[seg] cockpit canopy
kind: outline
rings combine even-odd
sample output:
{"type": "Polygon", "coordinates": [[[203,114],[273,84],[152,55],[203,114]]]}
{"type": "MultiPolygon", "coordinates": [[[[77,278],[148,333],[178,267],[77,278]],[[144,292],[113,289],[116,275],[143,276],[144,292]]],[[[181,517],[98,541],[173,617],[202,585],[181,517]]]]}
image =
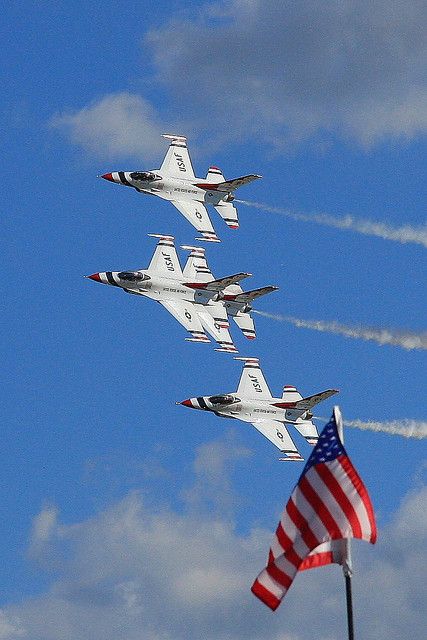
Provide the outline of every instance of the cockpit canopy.
{"type": "Polygon", "coordinates": [[[212,396],[208,398],[209,402],[214,405],[219,405],[226,406],[240,401],[239,399],[230,394],[226,394],[228,395],[220,395],[212,396]]]}
{"type": "Polygon", "coordinates": [[[140,282],[151,279],[150,278],[150,277],[137,271],[126,271],[122,272],[119,272],[118,275],[119,278],[127,282],[140,282]]]}
{"type": "Polygon", "coordinates": [[[129,173],[132,180],[146,182],[152,181],[161,179],[159,178],[161,177],[152,172],[144,172],[137,171],[129,173]]]}

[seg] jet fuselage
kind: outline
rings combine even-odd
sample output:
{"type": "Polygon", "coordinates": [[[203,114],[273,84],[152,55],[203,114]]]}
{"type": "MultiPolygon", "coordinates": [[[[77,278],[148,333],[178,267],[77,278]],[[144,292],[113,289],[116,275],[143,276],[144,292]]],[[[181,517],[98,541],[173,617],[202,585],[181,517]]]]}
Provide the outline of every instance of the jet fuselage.
{"type": "Polygon", "coordinates": [[[223,417],[236,418],[243,421],[252,423],[262,419],[268,419],[282,422],[299,424],[306,419],[311,419],[312,415],[308,411],[299,409],[286,409],[274,406],[274,403],[283,403],[283,399],[277,398],[271,398],[267,400],[260,400],[245,398],[239,398],[234,394],[223,394],[215,396],[195,397],[179,403],[188,407],[212,412],[223,417]]]}
{"type": "Polygon", "coordinates": [[[216,296],[216,292],[194,290],[186,286],[178,280],[161,277],[157,275],[150,275],[150,271],[146,270],[137,270],[139,271],[109,272],[100,272],[87,277],[91,279],[107,284],[120,287],[128,292],[142,295],[155,300],[161,300],[171,298],[189,302],[196,302],[200,304],[209,304],[216,296]]]}
{"type": "MultiPolygon", "coordinates": [[[[236,290],[235,285],[230,285],[220,292],[203,289],[195,289],[185,286],[180,280],[166,278],[150,274],[149,270],[140,270],[136,271],[108,272],[100,272],[87,277],[93,280],[106,284],[119,287],[127,292],[145,296],[154,300],[175,299],[204,305],[211,306],[228,295],[233,295],[236,290]]],[[[245,303],[229,303],[224,301],[225,307],[231,316],[241,312],[246,312],[250,307],[245,303]]],[[[167,266],[168,256],[165,252],[164,257],[167,266]]]]}
{"type": "Polygon", "coordinates": [[[167,200],[182,200],[202,202],[208,204],[217,205],[220,201],[230,202],[234,197],[228,192],[205,189],[195,185],[199,184],[206,184],[206,180],[201,178],[190,179],[186,178],[167,177],[163,177],[155,171],[137,172],[139,171],[126,172],[120,171],[105,174],[101,177],[112,182],[133,188],[140,192],[148,194],[155,195],[167,200]]]}

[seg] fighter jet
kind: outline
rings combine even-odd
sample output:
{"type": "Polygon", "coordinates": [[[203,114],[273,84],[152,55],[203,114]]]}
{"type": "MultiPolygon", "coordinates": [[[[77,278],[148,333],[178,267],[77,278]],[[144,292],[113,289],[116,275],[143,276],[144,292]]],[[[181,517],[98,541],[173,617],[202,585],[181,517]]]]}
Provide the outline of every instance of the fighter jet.
{"type": "Polygon", "coordinates": [[[282,398],[273,398],[260,367],[258,358],[240,357],[234,359],[243,361],[244,365],[237,391],[232,393],[191,398],[177,403],[188,407],[212,412],[221,417],[235,418],[250,423],[276,446],[280,449],[282,455],[279,459],[283,461],[299,461],[303,460],[287,429],[289,425],[294,426],[310,445],[314,446],[317,442],[318,436],[317,428],[312,421],[313,415],[310,410],[320,402],[337,393],[337,390],[331,389],[303,398],[296,388],[288,385],[283,388],[282,398]]]}
{"type": "Polygon", "coordinates": [[[237,211],[232,202],[234,198],[233,192],[241,186],[249,183],[262,176],[252,174],[231,180],[226,180],[219,168],[211,166],[205,179],[196,177],[193,168],[186,143],[186,137],[178,135],[163,134],[164,138],[171,140],[170,145],[160,169],[146,171],[114,172],[100,176],[106,180],[134,188],[141,193],[156,195],[163,199],[171,202],[182,214],[202,235],[199,239],[212,242],[220,242],[210,220],[206,205],[212,205],[230,228],[237,229],[239,225],[237,211]]]}
{"type": "MultiPolygon", "coordinates": [[[[256,336],[255,328],[253,319],[250,314],[252,307],[252,302],[259,297],[279,289],[275,286],[268,286],[245,292],[244,293],[240,285],[236,282],[227,286],[220,292],[218,297],[221,301],[225,308],[228,316],[233,318],[234,321],[241,330],[244,336],[249,339],[254,339],[256,336]]],[[[186,286],[195,290],[196,299],[204,296],[206,291],[210,289],[215,279],[208,265],[205,255],[205,249],[200,247],[195,247],[184,245],[180,248],[191,251],[188,258],[183,271],[183,275],[187,280],[186,286]]]]}
{"type": "MultiPolygon", "coordinates": [[[[128,293],[145,296],[162,304],[192,335],[185,340],[196,342],[211,342],[205,332],[209,333],[219,345],[216,351],[238,353],[229,332],[229,322],[226,307],[222,299],[225,291],[252,274],[246,273],[239,273],[215,280],[208,269],[211,278],[200,287],[198,282],[192,282],[195,268],[194,257],[190,257],[183,272],[175,249],[173,236],[148,234],[152,237],[160,238],[148,268],[134,271],[110,271],[95,273],[86,277],[92,280],[117,287],[128,293]]],[[[242,323],[248,323],[251,319],[247,310],[242,316],[242,323]]],[[[204,254],[204,249],[194,248],[191,253],[204,254]]]]}

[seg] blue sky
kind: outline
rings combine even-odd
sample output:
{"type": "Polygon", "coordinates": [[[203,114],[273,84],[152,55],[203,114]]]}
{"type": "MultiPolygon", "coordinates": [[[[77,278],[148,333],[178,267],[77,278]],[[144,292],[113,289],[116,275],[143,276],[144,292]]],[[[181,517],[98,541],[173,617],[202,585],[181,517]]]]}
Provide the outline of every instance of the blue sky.
{"type": "MultiPolygon", "coordinates": [[[[82,276],[97,271],[147,267],[155,244],[146,233],[174,234],[177,244],[194,244],[193,228],[168,204],[95,179],[108,170],[158,168],[167,146],[160,132],[186,133],[198,176],[214,163],[229,177],[255,172],[265,176],[239,193],[243,199],[306,214],[321,213],[380,222],[392,229],[407,226],[425,234],[427,94],[423,32],[425,6],[415,1],[408,12],[397,2],[329,3],[323,12],[312,1],[282,5],[237,0],[226,3],[114,3],[27,3],[6,8],[1,32],[6,64],[2,80],[4,315],[3,347],[4,393],[1,548],[4,571],[0,623],[0,638],[146,638],[249,638],[262,638],[267,624],[276,640],[306,640],[321,623],[325,638],[341,638],[342,585],[337,567],[300,576],[278,612],[273,617],[249,594],[250,584],[262,567],[279,513],[303,467],[279,464],[274,448],[249,426],[177,407],[174,402],[195,395],[235,390],[241,365],[210,346],[186,343],[184,331],[160,306],[84,280],[82,276]]],[[[240,231],[230,231],[212,211],[212,221],[223,243],[207,247],[208,260],[216,276],[251,271],[253,287],[275,284],[281,289],[257,303],[263,312],[424,334],[425,328],[425,246],[412,242],[403,243],[297,220],[240,205],[240,231]]],[[[417,598],[424,582],[417,568],[426,542],[425,441],[347,428],[345,445],[372,495],[380,529],[378,546],[356,545],[356,608],[361,637],[398,638],[401,624],[417,640],[425,625],[417,598]],[[366,584],[374,594],[384,587],[387,598],[368,598],[366,584]]],[[[256,316],[258,339],[251,343],[233,332],[241,355],[258,356],[273,393],[279,394],[283,384],[294,384],[307,395],[331,386],[341,389],[338,401],[347,420],[425,420],[425,352],[319,332],[256,316]]],[[[330,415],[331,400],[318,413],[330,415]]],[[[309,447],[295,438],[305,456],[309,447]]]]}

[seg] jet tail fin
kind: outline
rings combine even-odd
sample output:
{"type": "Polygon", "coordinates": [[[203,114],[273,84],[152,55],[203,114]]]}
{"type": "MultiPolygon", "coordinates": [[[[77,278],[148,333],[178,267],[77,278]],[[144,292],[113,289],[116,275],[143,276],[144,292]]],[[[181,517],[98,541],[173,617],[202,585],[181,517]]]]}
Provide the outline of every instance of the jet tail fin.
{"type": "Polygon", "coordinates": [[[188,287],[194,289],[202,289],[208,291],[221,291],[230,285],[239,282],[239,281],[252,275],[253,274],[247,273],[239,273],[232,275],[228,276],[208,282],[201,282],[183,283],[188,287]]]}
{"type": "Polygon", "coordinates": [[[218,204],[213,205],[216,210],[230,229],[239,229],[238,213],[236,207],[230,202],[226,202],[222,201],[218,204]]]}
{"type": "Polygon", "coordinates": [[[251,340],[256,338],[256,334],[255,329],[254,322],[249,313],[241,313],[237,315],[232,315],[233,319],[237,325],[241,330],[243,334],[246,338],[251,340]]]}
{"type": "Polygon", "coordinates": [[[279,288],[275,286],[267,286],[261,288],[245,292],[243,292],[233,296],[227,296],[227,300],[230,300],[234,302],[249,303],[253,300],[261,296],[265,295],[274,291],[279,288]]]}
{"type": "Polygon", "coordinates": [[[225,181],[225,178],[222,172],[219,168],[215,166],[211,166],[208,170],[206,177],[206,181],[209,183],[217,184],[225,181]]]}
{"type": "Polygon", "coordinates": [[[200,247],[195,247],[187,245],[182,245],[181,248],[190,251],[187,261],[183,270],[183,277],[191,281],[208,282],[212,281],[214,278],[207,263],[205,253],[205,249],[200,247]]]}

